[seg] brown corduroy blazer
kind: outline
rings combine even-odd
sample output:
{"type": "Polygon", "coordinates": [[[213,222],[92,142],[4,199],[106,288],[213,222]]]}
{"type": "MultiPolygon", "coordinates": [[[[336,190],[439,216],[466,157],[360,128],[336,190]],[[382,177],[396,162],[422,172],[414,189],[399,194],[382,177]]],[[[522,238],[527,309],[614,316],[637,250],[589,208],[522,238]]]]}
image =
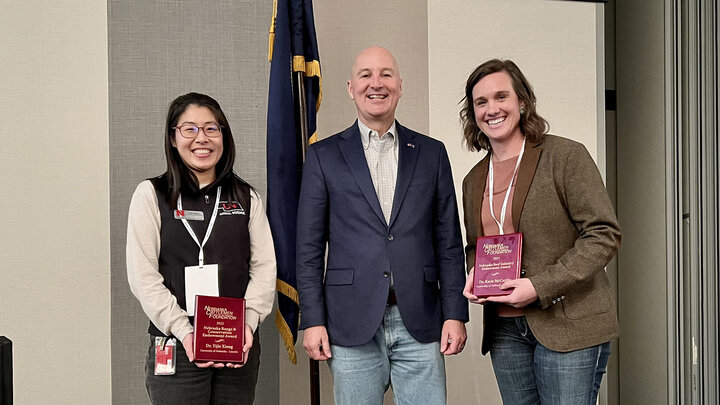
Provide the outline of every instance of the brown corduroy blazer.
{"type": "MultiPolygon", "coordinates": [[[[581,143],[548,134],[540,143],[527,142],[518,173],[512,205],[513,224],[517,232],[523,232],[522,268],[525,277],[529,278],[537,292],[539,300],[523,309],[531,330],[540,343],[551,350],[566,352],[581,349],[610,341],[619,335],[616,302],[604,267],[615,255],[620,245],[621,237],[620,228],[600,174],[592,158],[581,143]]],[[[463,203],[467,242],[466,253],[468,272],[474,265],[477,237],[482,235],[481,209],[490,153],[468,173],[463,182],[463,203]]],[[[489,333],[497,316],[494,308],[487,306],[484,312],[484,327],[482,352],[486,354],[490,346],[489,333]]]]}

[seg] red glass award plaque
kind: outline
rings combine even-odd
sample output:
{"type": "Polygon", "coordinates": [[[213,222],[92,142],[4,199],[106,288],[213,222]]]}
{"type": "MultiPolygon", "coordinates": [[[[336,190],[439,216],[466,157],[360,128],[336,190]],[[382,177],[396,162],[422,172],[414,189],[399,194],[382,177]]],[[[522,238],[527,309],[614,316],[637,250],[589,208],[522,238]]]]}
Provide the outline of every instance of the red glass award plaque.
{"type": "Polygon", "coordinates": [[[503,235],[477,237],[473,287],[473,294],[479,297],[484,297],[510,294],[514,289],[501,290],[500,285],[507,280],[516,279],[520,276],[521,267],[522,233],[515,233],[503,235]]]}
{"type": "Polygon", "coordinates": [[[194,326],[194,348],[196,360],[203,361],[243,364],[246,360],[242,349],[245,342],[245,300],[241,298],[215,297],[196,295],[194,326]]]}

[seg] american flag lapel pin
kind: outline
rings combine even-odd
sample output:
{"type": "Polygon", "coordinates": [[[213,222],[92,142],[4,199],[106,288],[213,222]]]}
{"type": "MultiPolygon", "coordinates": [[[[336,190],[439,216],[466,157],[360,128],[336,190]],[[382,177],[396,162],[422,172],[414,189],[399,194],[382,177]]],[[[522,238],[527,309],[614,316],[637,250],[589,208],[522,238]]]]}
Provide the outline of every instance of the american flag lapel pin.
{"type": "Polygon", "coordinates": [[[407,143],[407,146],[414,148],[415,148],[415,144],[411,143],[407,143]]]}

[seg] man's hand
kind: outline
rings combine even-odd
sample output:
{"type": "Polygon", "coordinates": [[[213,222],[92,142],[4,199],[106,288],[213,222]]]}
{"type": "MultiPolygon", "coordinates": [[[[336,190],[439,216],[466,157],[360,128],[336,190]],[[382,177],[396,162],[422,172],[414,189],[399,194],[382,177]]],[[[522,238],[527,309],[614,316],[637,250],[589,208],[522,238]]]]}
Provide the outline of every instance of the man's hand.
{"type": "Polygon", "coordinates": [[[459,354],[464,348],[467,337],[465,325],[463,322],[458,320],[449,319],[444,322],[442,329],[440,346],[440,350],[445,356],[459,354]]]}
{"type": "Polygon", "coordinates": [[[325,326],[314,326],[304,330],[303,335],[303,345],[309,357],[312,359],[320,361],[324,361],[332,357],[328,335],[325,326]]]}
{"type": "Polygon", "coordinates": [[[506,281],[499,287],[503,290],[514,288],[514,289],[509,295],[501,296],[491,296],[479,303],[492,302],[506,304],[516,308],[523,308],[539,299],[537,293],[531,281],[527,278],[520,278],[506,281]]]}

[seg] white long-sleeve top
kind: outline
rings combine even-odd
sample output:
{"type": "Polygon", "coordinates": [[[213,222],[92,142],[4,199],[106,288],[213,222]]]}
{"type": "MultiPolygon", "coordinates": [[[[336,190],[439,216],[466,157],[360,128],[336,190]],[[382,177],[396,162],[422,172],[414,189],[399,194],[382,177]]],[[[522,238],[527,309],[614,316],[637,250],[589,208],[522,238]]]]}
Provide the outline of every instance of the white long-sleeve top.
{"type": "MultiPolygon", "coordinates": [[[[144,311],[152,323],[166,335],[173,335],[182,341],[187,334],[193,332],[193,327],[189,321],[187,312],[179,306],[176,299],[163,283],[163,277],[159,271],[160,237],[161,220],[156,192],[151,182],[147,180],[140,183],[133,194],[129,210],[127,234],[126,257],[128,279],[131,291],[140,302],[144,311]]],[[[245,295],[246,305],[246,322],[254,332],[258,326],[271,311],[274,299],[277,269],[273,242],[270,228],[260,196],[250,188],[251,201],[249,222],[250,250],[249,281],[245,295]]]]}

